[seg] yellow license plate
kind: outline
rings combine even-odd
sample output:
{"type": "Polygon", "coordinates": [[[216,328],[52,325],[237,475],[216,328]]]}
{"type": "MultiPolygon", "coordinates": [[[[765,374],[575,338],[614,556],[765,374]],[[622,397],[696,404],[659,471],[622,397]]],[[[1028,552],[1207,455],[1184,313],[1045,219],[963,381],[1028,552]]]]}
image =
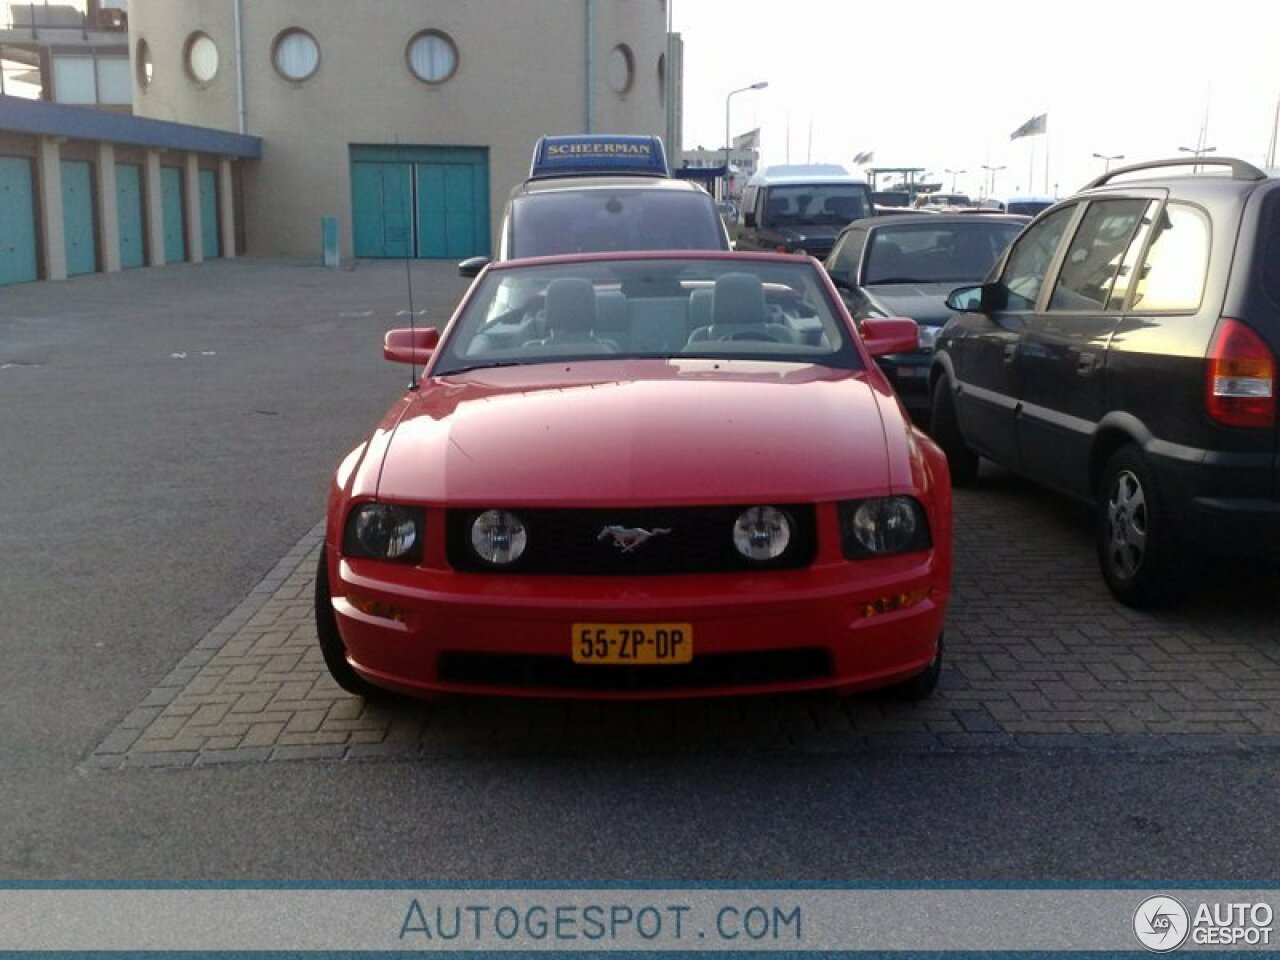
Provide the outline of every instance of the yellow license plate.
{"type": "Polygon", "coordinates": [[[572,629],[572,658],[575,663],[641,665],[686,663],[691,661],[693,653],[692,626],[688,623],[575,623],[572,629]]]}

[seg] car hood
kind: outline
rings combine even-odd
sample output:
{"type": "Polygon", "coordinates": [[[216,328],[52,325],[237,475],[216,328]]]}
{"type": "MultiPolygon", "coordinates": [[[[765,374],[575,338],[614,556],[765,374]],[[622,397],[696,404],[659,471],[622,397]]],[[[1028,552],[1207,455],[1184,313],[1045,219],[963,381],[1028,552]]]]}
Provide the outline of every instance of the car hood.
{"type": "Polygon", "coordinates": [[[377,485],[378,497],[458,504],[612,505],[642,500],[650,504],[815,501],[873,495],[910,478],[909,453],[900,442],[886,442],[885,421],[896,426],[890,437],[903,437],[898,404],[865,374],[814,366],[744,361],[632,360],[496,368],[423,381],[419,395],[407,404],[388,444],[377,485]]]}
{"type": "Polygon", "coordinates": [[[869,285],[864,289],[872,305],[886,316],[908,317],[923,325],[942,326],[949,318],[952,312],[945,306],[945,300],[952,290],[965,285],[965,281],[942,283],[913,283],[869,285]]]}

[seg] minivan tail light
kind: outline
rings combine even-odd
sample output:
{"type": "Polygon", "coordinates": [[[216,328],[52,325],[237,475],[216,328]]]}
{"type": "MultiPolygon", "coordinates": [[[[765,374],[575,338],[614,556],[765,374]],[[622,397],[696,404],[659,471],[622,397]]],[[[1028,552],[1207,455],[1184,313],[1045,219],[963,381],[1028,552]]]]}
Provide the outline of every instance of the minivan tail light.
{"type": "Polygon", "coordinates": [[[1206,403],[1209,416],[1214,420],[1225,425],[1243,427],[1272,427],[1275,423],[1275,385],[1276,363],[1274,354],[1257,333],[1236,318],[1223,317],[1209,351],[1206,369],[1206,403]]]}

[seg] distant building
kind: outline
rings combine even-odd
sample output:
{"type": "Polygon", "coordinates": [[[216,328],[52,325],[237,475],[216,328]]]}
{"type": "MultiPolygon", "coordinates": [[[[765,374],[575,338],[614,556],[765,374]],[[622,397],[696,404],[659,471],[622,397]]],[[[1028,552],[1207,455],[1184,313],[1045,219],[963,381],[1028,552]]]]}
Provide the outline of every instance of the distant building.
{"type": "Polygon", "coordinates": [[[127,0],[70,0],[58,3],[24,3],[0,0],[0,95],[127,112],[131,110],[132,95],[127,27],[127,0]]]}
{"type": "MultiPolygon", "coordinates": [[[[747,181],[759,167],[759,128],[745,134],[734,137],[732,147],[728,156],[729,175],[725,198],[737,201],[747,181]]],[[[680,155],[680,166],[688,168],[723,168],[726,163],[726,152],[723,147],[716,149],[708,149],[700,146],[696,149],[682,151],[680,155]]]]}
{"type": "Polygon", "coordinates": [[[542,134],[603,133],[665,134],[666,0],[539,0],[534,4],[499,0],[381,0],[369,4],[340,0],[225,0],[133,0],[130,12],[137,114],[262,136],[264,158],[243,173],[247,249],[268,255],[314,252],[323,215],[337,217],[344,257],[462,257],[489,252],[508,192],[527,174],[533,144],[542,134]]]}

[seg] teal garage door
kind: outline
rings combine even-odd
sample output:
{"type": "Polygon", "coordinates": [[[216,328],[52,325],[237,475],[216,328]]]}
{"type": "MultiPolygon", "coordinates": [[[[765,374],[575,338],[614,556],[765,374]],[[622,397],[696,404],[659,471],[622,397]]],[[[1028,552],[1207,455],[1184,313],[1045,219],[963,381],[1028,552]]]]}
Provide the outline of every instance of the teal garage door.
{"type": "Polygon", "coordinates": [[[162,167],[161,172],[161,184],[165,259],[166,263],[184,262],[187,258],[186,250],[184,206],[182,180],[182,169],[174,167],[162,167]]]}
{"type": "Polygon", "coordinates": [[[96,272],[97,259],[92,188],[92,172],[90,164],[84,161],[61,161],[61,184],[65,249],[67,273],[71,276],[96,272]]]}
{"type": "Polygon", "coordinates": [[[134,268],[143,266],[145,261],[142,192],[141,188],[142,174],[140,165],[121,163],[116,165],[116,176],[118,243],[122,268],[134,268]]]}
{"type": "Polygon", "coordinates": [[[4,226],[0,233],[0,286],[38,280],[38,271],[32,165],[29,159],[21,157],[0,157],[0,221],[4,226]]]}
{"type": "Polygon", "coordinates": [[[201,169],[198,176],[200,195],[201,227],[203,254],[204,258],[215,258],[220,256],[219,237],[217,180],[215,172],[201,169]]]}
{"type": "Polygon", "coordinates": [[[354,253],[359,257],[461,258],[489,252],[488,162],[486,149],[469,148],[371,146],[351,148],[354,253]]]}

